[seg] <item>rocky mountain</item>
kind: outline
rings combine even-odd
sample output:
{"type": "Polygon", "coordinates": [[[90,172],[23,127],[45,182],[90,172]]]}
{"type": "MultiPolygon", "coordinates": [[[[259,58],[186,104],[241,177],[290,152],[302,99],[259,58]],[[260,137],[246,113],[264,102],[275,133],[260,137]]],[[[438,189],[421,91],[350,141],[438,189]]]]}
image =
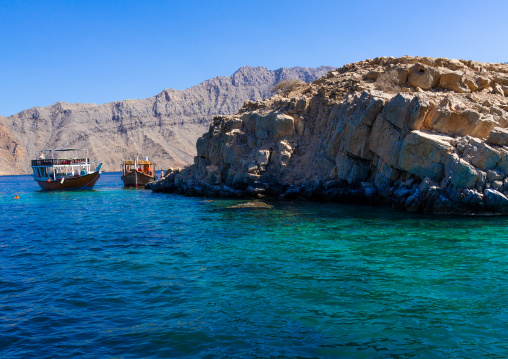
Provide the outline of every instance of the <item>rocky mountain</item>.
{"type": "Polygon", "coordinates": [[[47,107],[37,107],[25,110],[13,116],[0,118],[0,175],[30,173],[30,160],[35,158],[41,149],[69,147],[90,149],[90,158],[103,161],[103,170],[110,171],[119,170],[121,160],[131,158],[140,152],[154,160],[160,169],[165,169],[170,166],[181,166],[191,163],[196,153],[195,144],[198,137],[207,130],[213,116],[236,113],[246,100],[258,100],[272,96],[270,89],[277,83],[286,79],[299,79],[306,82],[312,81],[322,76],[332,69],[331,67],[307,68],[302,67],[284,68],[272,71],[262,67],[246,67],[241,68],[232,75],[225,77],[217,77],[185,90],[168,89],[151,98],[139,100],[127,100],[99,105],[60,102],[47,107]]]}
{"type": "Polygon", "coordinates": [[[24,165],[23,161],[25,160],[26,156],[26,147],[21,144],[11,133],[5,125],[7,118],[0,116],[0,174],[12,174],[17,173],[13,170],[20,167],[24,165]],[[6,169],[3,172],[1,169],[6,169]]]}
{"type": "Polygon", "coordinates": [[[347,65],[310,84],[295,87],[280,95],[264,100],[246,103],[236,115],[215,117],[209,131],[198,140],[195,163],[182,171],[176,170],[151,186],[152,190],[225,197],[275,197],[285,199],[299,198],[389,205],[415,212],[436,213],[508,213],[508,65],[449,59],[405,56],[401,58],[377,58],[347,65]]]}

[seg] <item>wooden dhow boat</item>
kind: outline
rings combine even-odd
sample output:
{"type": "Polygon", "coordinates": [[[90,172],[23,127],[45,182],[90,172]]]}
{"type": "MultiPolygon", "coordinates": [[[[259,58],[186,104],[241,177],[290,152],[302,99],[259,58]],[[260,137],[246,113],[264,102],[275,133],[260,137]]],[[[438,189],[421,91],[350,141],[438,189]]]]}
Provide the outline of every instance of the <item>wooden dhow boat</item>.
{"type": "Polygon", "coordinates": [[[124,187],[143,187],[147,184],[157,180],[157,178],[155,175],[155,163],[148,160],[148,157],[145,157],[145,160],[140,160],[138,154],[135,160],[127,160],[122,162],[122,176],[121,178],[124,184],[124,187]]]}
{"type": "Polygon", "coordinates": [[[90,162],[87,149],[63,148],[59,149],[43,150],[38,159],[32,161],[33,176],[35,180],[43,190],[91,190],[100,177],[102,164],[98,161],[90,162]],[[96,167],[92,170],[93,164],[96,167]]]}

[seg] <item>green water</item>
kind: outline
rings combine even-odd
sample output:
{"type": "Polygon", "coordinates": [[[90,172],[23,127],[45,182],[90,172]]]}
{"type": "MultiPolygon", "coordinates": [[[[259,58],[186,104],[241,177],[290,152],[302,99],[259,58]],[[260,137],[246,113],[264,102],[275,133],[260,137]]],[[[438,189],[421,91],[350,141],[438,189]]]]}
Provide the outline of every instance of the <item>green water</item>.
{"type": "Polygon", "coordinates": [[[248,209],[228,208],[245,201],[193,198],[122,189],[119,174],[104,174],[93,192],[40,192],[29,176],[0,178],[0,358],[65,358],[69,357],[164,358],[172,357],[195,358],[498,358],[508,356],[507,301],[508,252],[507,217],[441,217],[416,215],[380,208],[334,204],[275,202],[271,209],[248,209]],[[13,199],[15,193],[20,193],[20,200],[13,199]]]}

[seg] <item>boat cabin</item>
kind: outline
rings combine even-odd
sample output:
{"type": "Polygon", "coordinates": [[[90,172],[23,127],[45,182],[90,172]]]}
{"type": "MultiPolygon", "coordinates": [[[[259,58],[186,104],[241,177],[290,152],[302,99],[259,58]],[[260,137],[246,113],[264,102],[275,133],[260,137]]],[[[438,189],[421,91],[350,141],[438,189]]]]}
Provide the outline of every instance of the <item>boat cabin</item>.
{"type": "MultiPolygon", "coordinates": [[[[43,150],[37,159],[31,161],[34,179],[41,181],[46,179],[55,180],[85,175],[94,172],[91,168],[92,164],[99,161],[90,162],[87,149],[67,149],[59,149],[43,150]]],[[[100,171],[100,165],[94,171],[100,171]]]]}
{"type": "Polygon", "coordinates": [[[131,160],[123,161],[122,168],[122,175],[124,176],[134,171],[139,172],[151,177],[155,176],[155,163],[151,161],[145,160],[141,160],[135,159],[137,160],[131,160]]]}

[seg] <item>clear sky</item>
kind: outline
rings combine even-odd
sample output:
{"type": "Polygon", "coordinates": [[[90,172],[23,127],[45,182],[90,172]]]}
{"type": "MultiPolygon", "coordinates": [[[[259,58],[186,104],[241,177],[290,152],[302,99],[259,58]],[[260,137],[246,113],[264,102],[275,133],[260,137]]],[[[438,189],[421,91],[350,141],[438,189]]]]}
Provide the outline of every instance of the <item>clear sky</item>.
{"type": "Polygon", "coordinates": [[[12,1],[0,0],[0,115],[8,116],[33,106],[47,106],[59,101],[101,104],[119,100],[151,97],[166,88],[184,89],[216,76],[229,76],[243,65],[264,66],[273,70],[281,67],[330,65],[339,67],[347,63],[380,56],[412,55],[469,59],[486,62],[508,62],[508,1],[368,1],[358,0],[226,1],[160,0],[138,1],[78,0],[12,1]]]}

